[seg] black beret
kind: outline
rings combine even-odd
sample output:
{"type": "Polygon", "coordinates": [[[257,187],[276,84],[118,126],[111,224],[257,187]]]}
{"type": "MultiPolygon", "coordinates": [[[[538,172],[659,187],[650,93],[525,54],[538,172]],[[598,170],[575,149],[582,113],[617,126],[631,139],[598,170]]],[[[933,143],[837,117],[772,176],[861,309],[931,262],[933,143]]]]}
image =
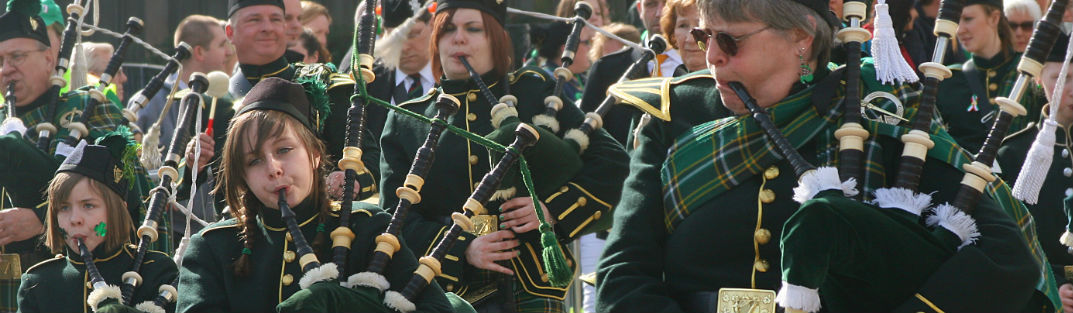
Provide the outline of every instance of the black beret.
{"type": "Polygon", "coordinates": [[[437,5],[437,11],[441,11],[454,8],[467,8],[480,10],[493,16],[501,25],[505,25],[505,21],[507,9],[506,0],[438,0],[437,5]]]}
{"type": "Polygon", "coordinates": [[[813,10],[819,14],[831,27],[836,29],[840,28],[841,24],[839,17],[834,14],[830,9],[828,0],[792,0],[803,5],[813,10]]]}
{"type": "Polygon", "coordinates": [[[229,0],[229,7],[228,18],[234,15],[238,10],[249,6],[262,5],[273,5],[278,7],[285,11],[285,8],[282,0],[229,0]]]}
{"type": "Polygon", "coordinates": [[[42,19],[38,16],[41,9],[40,1],[36,0],[16,0],[9,1],[6,8],[7,12],[0,16],[0,41],[4,41],[16,38],[27,38],[37,40],[47,45],[51,45],[47,33],[46,25],[42,19]]]}
{"type": "Polygon", "coordinates": [[[314,115],[312,111],[314,110],[307,97],[305,89],[301,84],[292,82],[278,77],[270,77],[262,80],[252,87],[244,99],[243,104],[236,116],[251,110],[273,110],[283,112],[295,118],[314,133],[318,133],[311,119],[314,115]]]}

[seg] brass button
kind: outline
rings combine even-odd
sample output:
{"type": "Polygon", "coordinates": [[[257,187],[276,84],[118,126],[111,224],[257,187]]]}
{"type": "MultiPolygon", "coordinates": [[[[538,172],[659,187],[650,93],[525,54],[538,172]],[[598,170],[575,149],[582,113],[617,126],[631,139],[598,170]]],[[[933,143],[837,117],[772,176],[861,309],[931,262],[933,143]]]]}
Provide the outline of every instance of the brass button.
{"type": "Polygon", "coordinates": [[[285,251],[283,255],[285,262],[289,263],[294,261],[296,257],[296,253],[293,251],[285,251]]]}
{"type": "Polygon", "coordinates": [[[290,274],[285,274],[281,279],[281,281],[284,286],[288,286],[292,284],[294,279],[292,275],[290,274]]]}
{"type": "Polygon", "coordinates": [[[768,230],[764,228],[760,228],[754,232],[754,240],[758,243],[762,245],[767,243],[770,242],[771,236],[771,232],[768,230]]]}
{"type": "Polygon", "coordinates": [[[593,215],[593,219],[596,220],[600,219],[602,215],[602,212],[600,211],[596,211],[593,215]]]}
{"type": "Polygon", "coordinates": [[[987,76],[990,77],[995,77],[997,74],[997,72],[990,70],[987,71],[987,76]]]}
{"type": "Polygon", "coordinates": [[[476,165],[478,162],[478,157],[475,155],[470,155],[468,159],[469,164],[474,165],[476,165]]]}
{"type": "Polygon", "coordinates": [[[754,262],[754,269],[760,272],[767,272],[769,268],[769,264],[767,260],[761,259],[760,259],[754,262]]]}
{"type": "Polygon", "coordinates": [[[585,206],[587,203],[587,199],[584,197],[579,197],[576,203],[577,203],[578,206],[585,206]]]}
{"type": "Polygon", "coordinates": [[[764,171],[764,175],[765,179],[770,180],[774,179],[778,177],[780,173],[780,172],[778,168],[779,167],[773,166],[764,171]]]}
{"type": "Polygon", "coordinates": [[[288,231],[286,234],[285,232],[285,237],[286,241],[291,242],[293,242],[293,239],[290,233],[288,231]]]}
{"type": "Polygon", "coordinates": [[[765,204],[769,204],[773,202],[775,199],[775,194],[773,190],[769,189],[762,189],[759,193],[758,197],[759,197],[760,201],[765,204]]]}
{"type": "Polygon", "coordinates": [[[471,113],[467,114],[467,120],[471,122],[476,121],[477,119],[477,115],[474,113],[471,113]]]}
{"type": "Polygon", "coordinates": [[[988,87],[990,91],[996,91],[998,89],[998,85],[995,83],[990,83],[988,87]]]}
{"type": "Polygon", "coordinates": [[[467,94],[467,100],[470,102],[476,101],[477,99],[477,94],[472,92],[467,94]]]}
{"type": "Polygon", "coordinates": [[[565,192],[569,190],[569,188],[565,186],[564,186],[560,188],[559,192],[565,192]]]}
{"type": "Polygon", "coordinates": [[[447,291],[449,292],[454,290],[454,285],[452,284],[447,284],[446,288],[446,292],[447,291]]]}

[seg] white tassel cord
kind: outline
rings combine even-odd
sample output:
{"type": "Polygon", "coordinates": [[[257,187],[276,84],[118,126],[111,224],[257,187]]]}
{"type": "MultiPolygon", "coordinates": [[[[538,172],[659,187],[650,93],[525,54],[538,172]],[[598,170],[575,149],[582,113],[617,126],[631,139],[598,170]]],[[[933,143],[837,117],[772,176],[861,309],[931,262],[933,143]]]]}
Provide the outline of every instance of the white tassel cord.
{"type": "Polygon", "coordinates": [[[908,64],[905,60],[901,52],[893,25],[892,20],[888,11],[888,7],[885,0],[878,0],[875,6],[876,17],[875,20],[875,28],[872,41],[871,52],[875,62],[876,73],[877,79],[886,84],[898,84],[915,82],[919,79],[914,70],[908,64]]]}
{"type": "Polygon", "coordinates": [[[316,282],[332,280],[339,276],[339,272],[335,263],[331,263],[329,262],[311,270],[303,274],[303,275],[299,282],[301,288],[305,289],[316,282]]]}
{"type": "Polygon", "coordinates": [[[935,208],[935,215],[929,216],[925,222],[930,226],[937,226],[942,227],[950,231],[956,235],[962,240],[962,244],[958,247],[959,249],[975,242],[977,238],[981,235],[975,223],[974,219],[950,204],[942,204],[935,208]]]}
{"type": "Polygon", "coordinates": [[[918,193],[908,189],[902,188],[880,188],[875,191],[873,204],[881,208],[891,208],[900,209],[916,216],[920,216],[923,210],[930,206],[932,198],[929,194],[918,193]]]}
{"type": "Polygon", "coordinates": [[[1025,162],[1012,190],[1013,196],[1029,204],[1038,204],[1039,193],[1046,178],[1046,174],[1050,168],[1054,152],[1055,138],[1058,125],[1055,119],[1058,113],[1058,109],[1062,105],[1063,91],[1070,61],[1073,56],[1073,45],[1067,45],[1065,57],[1051,99],[1049,107],[1049,116],[1043,121],[1036,138],[1026,156],[1025,162]]]}
{"type": "Polygon", "coordinates": [[[782,286],[778,292],[775,300],[781,306],[785,308],[799,310],[807,312],[817,312],[821,307],[821,302],[818,293],[818,289],[814,289],[796,285],[783,281],[782,286]]]}
{"type": "Polygon", "coordinates": [[[384,296],[384,302],[386,306],[392,309],[396,310],[400,312],[407,313],[412,312],[416,310],[416,305],[412,302],[406,299],[401,293],[394,291],[387,291],[384,296]]]}
{"type": "Polygon", "coordinates": [[[843,183],[839,177],[837,169],[833,167],[826,166],[804,173],[799,179],[799,185],[794,188],[794,194],[793,198],[797,203],[802,203],[811,199],[817,194],[826,190],[842,190],[844,195],[850,197],[855,196],[859,193],[856,188],[856,180],[852,178],[843,183]]]}
{"type": "Polygon", "coordinates": [[[382,292],[390,288],[390,284],[384,276],[373,272],[362,272],[360,273],[354,274],[348,277],[347,281],[343,285],[344,287],[351,288],[358,286],[363,286],[375,288],[382,292]]]}
{"type": "MultiPolygon", "coordinates": [[[[161,124],[165,115],[169,112],[174,101],[173,97],[178,90],[179,82],[177,81],[172,84],[170,91],[166,97],[165,105],[157,119],[150,127],[142,141],[142,152],[140,157],[140,161],[147,170],[154,172],[162,166],[162,148],[160,145],[161,124]]],[[[181,73],[183,69],[182,63],[178,63],[177,73],[181,73]]],[[[154,95],[143,95],[146,97],[151,97],[154,95]]]]}

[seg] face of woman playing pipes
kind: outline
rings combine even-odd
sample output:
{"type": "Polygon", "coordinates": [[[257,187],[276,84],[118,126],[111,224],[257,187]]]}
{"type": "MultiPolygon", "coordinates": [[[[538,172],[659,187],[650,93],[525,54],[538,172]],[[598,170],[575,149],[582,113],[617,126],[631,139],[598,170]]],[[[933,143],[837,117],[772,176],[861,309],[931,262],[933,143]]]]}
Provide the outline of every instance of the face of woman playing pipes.
{"type": "Polygon", "coordinates": [[[91,251],[104,241],[107,233],[102,234],[99,230],[103,230],[107,219],[108,209],[100,190],[91,185],[91,179],[85,178],[74,185],[68,198],[64,200],[55,212],[58,224],[65,234],[64,241],[72,251],[78,251],[78,244],[76,239],[81,238],[91,251]]]}
{"type": "MultiPolygon", "coordinates": [[[[264,206],[269,208],[278,209],[279,191],[285,190],[287,204],[293,207],[310,195],[315,175],[313,169],[320,166],[319,161],[313,161],[308,150],[291,127],[287,125],[281,135],[266,139],[260,147],[244,147],[244,152],[246,168],[244,177],[249,189],[264,206]]],[[[250,138],[247,142],[255,143],[259,126],[254,126],[244,135],[250,138]]]]}

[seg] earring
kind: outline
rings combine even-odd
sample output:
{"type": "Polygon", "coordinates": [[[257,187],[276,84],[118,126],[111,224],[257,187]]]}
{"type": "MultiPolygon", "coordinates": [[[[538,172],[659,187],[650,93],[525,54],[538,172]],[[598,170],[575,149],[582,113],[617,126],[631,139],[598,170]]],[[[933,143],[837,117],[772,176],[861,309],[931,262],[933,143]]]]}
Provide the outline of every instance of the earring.
{"type": "Polygon", "coordinates": [[[806,63],[804,56],[805,52],[805,48],[800,48],[799,51],[800,51],[798,55],[800,63],[800,75],[799,79],[802,84],[806,84],[811,83],[814,77],[812,70],[806,63]]]}

